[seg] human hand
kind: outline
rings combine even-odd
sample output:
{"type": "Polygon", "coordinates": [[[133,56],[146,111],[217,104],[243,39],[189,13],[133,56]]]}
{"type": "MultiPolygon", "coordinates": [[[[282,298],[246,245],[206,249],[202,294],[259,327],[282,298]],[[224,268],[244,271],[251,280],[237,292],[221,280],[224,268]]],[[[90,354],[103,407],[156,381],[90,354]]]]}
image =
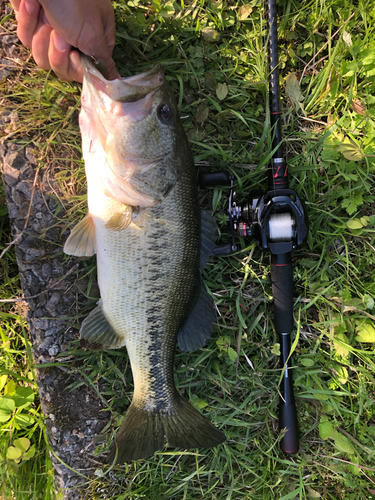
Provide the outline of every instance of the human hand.
{"type": "Polygon", "coordinates": [[[115,44],[115,23],[111,0],[11,0],[12,5],[15,10],[18,23],[17,33],[20,40],[26,47],[31,48],[33,56],[37,65],[46,70],[52,69],[61,80],[83,82],[83,72],[79,52],[71,47],[77,48],[86,55],[94,55],[97,60],[102,60],[107,67],[109,79],[120,78],[111,55],[115,44]]]}

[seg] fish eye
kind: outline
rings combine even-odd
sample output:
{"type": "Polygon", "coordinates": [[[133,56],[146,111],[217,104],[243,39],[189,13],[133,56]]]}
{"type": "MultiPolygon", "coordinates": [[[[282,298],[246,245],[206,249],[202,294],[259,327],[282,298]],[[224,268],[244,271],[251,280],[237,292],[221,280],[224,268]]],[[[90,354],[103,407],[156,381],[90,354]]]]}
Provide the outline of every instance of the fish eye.
{"type": "Polygon", "coordinates": [[[171,118],[173,114],[172,111],[168,105],[163,103],[163,104],[160,105],[157,111],[158,116],[162,121],[166,121],[170,119],[171,118]]]}

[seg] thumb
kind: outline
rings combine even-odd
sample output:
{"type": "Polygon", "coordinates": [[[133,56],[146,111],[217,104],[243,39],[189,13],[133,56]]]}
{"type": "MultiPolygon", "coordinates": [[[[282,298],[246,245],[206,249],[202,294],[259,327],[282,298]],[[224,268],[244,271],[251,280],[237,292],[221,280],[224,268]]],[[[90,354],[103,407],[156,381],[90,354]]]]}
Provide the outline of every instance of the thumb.
{"type": "Polygon", "coordinates": [[[97,35],[93,30],[90,34],[93,39],[91,41],[90,37],[85,38],[85,47],[79,47],[85,54],[89,56],[93,56],[98,61],[99,65],[99,69],[107,80],[112,80],[116,79],[121,78],[117,70],[114,62],[112,58],[112,54],[114,45],[114,40],[108,40],[109,37],[106,38],[105,33],[101,30],[97,35]],[[97,40],[103,40],[103,43],[98,45],[97,40]],[[88,51],[90,46],[91,52],[88,51]],[[110,41],[110,45],[107,43],[110,41]]]}
{"type": "Polygon", "coordinates": [[[102,72],[104,77],[109,80],[113,80],[119,78],[121,78],[117,70],[114,62],[112,58],[112,54],[115,40],[113,39],[109,45],[104,32],[102,26],[88,26],[90,27],[85,26],[85,29],[81,31],[80,37],[77,41],[77,46],[80,51],[90,57],[94,56],[97,61],[101,63],[99,69],[103,68],[102,72]],[[102,40],[103,42],[98,44],[98,40],[102,40]]]}
{"type": "Polygon", "coordinates": [[[107,80],[112,80],[121,78],[117,70],[114,62],[112,58],[110,57],[106,59],[100,59],[100,61],[102,61],[106,68],[107,73],[108,74],[104,75],[107,80]]]}
{"type": "MultiPolygon", "coordinates": [[[[97,62],[98,70],[103,74],[104,78],[108,80],[112,80],[121,78],[117,70],[114,62],[108,51],[102,49],[97,51],[93,54],[91,53],[86,55],[95,57],[94,58],[97,62]]],[[[85,53],[85,51],[82,52],[85,53]]]]}

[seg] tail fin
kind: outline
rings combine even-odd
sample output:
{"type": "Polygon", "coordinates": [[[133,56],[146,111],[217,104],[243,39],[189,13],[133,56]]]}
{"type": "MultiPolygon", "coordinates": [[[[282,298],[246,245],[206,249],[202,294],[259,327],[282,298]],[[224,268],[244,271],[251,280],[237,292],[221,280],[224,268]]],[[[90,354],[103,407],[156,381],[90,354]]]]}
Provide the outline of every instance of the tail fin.
{"type": "Polygon", "coordinates": [[[212,424],[182,397],[178,395],[175,403],[173,412],[153,412],[137,407],[132,403],[127,412],[124,420],[117,434],[115,443],[111,447],[108,459],[109,464],[116,459],[116,463],[121,463],[132,460],[147,458],[157,451],[163,448],[166,440],[170,447],[187,448],[204,448],[213,447],[225,441],[225,435],[212,424]]]}

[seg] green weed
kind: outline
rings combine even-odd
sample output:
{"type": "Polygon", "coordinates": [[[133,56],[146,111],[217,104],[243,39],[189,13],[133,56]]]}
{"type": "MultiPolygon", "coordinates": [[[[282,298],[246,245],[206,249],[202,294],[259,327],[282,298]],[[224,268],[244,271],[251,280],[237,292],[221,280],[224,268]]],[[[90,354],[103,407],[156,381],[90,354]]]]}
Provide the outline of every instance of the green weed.
{"type": "Polygon", "coordinates": [[[53,476],[44,431],[43,418],[38,400],[37,386],[33,370],[31,348],[26,335],[25,321],[19,314],[0,312],[0,332],[1,338],[0,369],[0,464],[1,490],[3,498],[12,498],[8,495],[16,495],[16,498],[53,498],[53,476]]]}

